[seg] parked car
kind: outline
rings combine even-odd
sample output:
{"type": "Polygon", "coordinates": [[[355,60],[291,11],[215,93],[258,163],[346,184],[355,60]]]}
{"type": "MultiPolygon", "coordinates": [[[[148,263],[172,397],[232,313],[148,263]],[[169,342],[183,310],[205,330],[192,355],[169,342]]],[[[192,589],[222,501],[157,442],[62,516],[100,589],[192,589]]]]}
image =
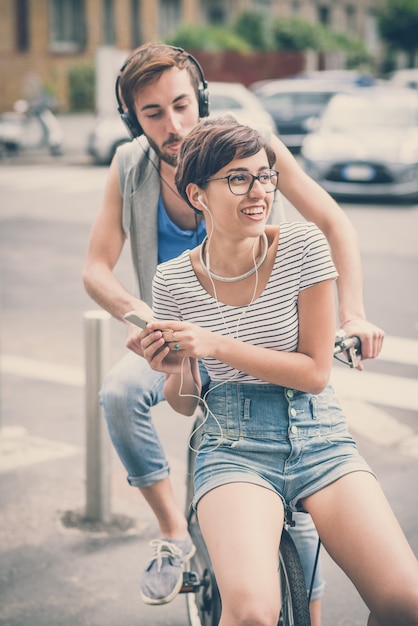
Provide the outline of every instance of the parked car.
{"type": "Polygon", "coordinates": [[[302,161],[306,172],[332,195],[338,197],[361,197],[418,199],[418,92],[410,89],[397,89],[386,87],[372,87],[358,90],[351,93],[335,95],[324,111],[316,130],[305,138],[301,151],[302,161]]]}
{"type": "Polygon", "coordinates": [[[309,125],[313,118],[318,118],[329,101],[335,94],[349,89],[352,85],[345,82],[303,78],[268,80],[253,87],[255,95],[260,99],[263,105],[273,118],[276,125],[276,132],[288,148],[294,152],[299,152],[304,138],[310,130],[309,125]]]}
{"type": "MultiPolygon", "coordinates": [[[[256,124],[269,127],[274,133],[276,128],[274,120],[255,95],[241,83],[209,82],[209,99],[211,116],[221,116],[231,112],[242,123],[256,124]]],[[[119,116],[116,115],[104,118],[98,120],[93,131],[89,136],[87,150],[97,164],[109,164],[118,146],[129,141],[130,137],[126,128],[119,116]]]]}
{"type": "Polygon", "coordinates": [[[304,78],[312,80],[318,80],[323,81],[328,80],[337,83],[342,83],[360,86],[371,86],[381,82],[370,73],[356,70],[342,69],[335,69],[333,70],[312,70],[303,72],[294,76],[295,79],[304,78]]]}
{"type": "Polygon", "coordinates": [[[403,69],[393,72],[389,79],[390,83],[394,86],[401,87],[406,87],[416,89],[418,89],[418,68],[406,68],[408,69],[403,69]]]}

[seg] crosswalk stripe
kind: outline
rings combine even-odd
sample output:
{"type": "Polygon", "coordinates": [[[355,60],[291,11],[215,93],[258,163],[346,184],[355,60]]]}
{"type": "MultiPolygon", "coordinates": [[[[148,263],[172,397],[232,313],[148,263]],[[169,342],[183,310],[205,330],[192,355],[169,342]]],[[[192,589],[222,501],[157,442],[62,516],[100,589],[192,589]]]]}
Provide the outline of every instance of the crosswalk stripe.
{"type": "Polygon", "coordinates": [[[342,397],[348,397],[385,406],[414,411],[418,411],[418,382],[413,379],[379,373],[365,372],[360,372],[353,370],[338,368],[334,368],[332,373],[331,380],[338,395],[342,397]]]}
{"type": "Polygon", "coordinates": [[[85,378],[84,369],[40,360],[26,358],[10,354],[2,354],[0,364],[0,369],[3,373],[38,380],[79,387],[84,385],[85,378]]]}
{"type": "MultiPolygon", "coordinates": [[[[375,404],[414,411],[418,411],[418,382],[414,379],[380,373],[362,372],[343,367],[334,367],[332,372],[331,379],[338,395],[345,398],[349,397],[375,404]]],[[[14,375],[77,386],[83,385],[85,377],[83,369],[19,356],[11,354],[2,354],[0,364],[1,371],[14,375]]],[[[401,357],[400,353],[392,354],[399,361],[401,357]]],[[[401,342],[403,346],[407,345],[409,340],[405,340],[405,343],[401,342]]],[[[404,352],[406,360],[409,351],[404,352]]],[[[395,339],[388,343],[396,344],[395,339]]],[[[412,361],[415,357],[411,351],[412,361]]],[[[417,343],[411,340],[412,344],[417,343]]]]}
{"type": "Polygon", "coordinates": [[[33,167],[29,168],[23,167],[17,168],[5,168],[0,170],[0,188],[22,191],[45,189],[57,189],[65,193],[78,193],[86,191],[92,191],[103,189],[107,172],[106,168],[82,167],[33,167]]]}

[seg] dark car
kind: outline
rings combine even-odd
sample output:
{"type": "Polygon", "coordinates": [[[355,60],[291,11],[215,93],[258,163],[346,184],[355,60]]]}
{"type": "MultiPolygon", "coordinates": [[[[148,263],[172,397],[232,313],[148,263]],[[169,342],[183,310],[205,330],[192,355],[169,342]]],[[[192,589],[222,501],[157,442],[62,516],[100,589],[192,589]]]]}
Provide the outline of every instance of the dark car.
{"type": "Polygon", "coordinates": [[[261,101],[266,110],[270,113],[275,122],[278,135],[288,148],[294,152],[299,152],[304,138],[309,131],[309,126],[313,118],[318,118],[329,101],[336,93],[349,89],[351,85],[341,81],[336,82],[328,80],[291,78],[267,81],[253,87],[253,91],[261,101]]]}

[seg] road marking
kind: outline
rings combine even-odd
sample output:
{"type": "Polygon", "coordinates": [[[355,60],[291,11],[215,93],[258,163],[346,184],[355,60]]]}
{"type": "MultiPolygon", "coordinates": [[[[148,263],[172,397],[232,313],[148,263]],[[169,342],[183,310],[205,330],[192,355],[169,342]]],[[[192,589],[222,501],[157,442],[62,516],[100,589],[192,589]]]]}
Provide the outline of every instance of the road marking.
{"type": "Polygon", "coordinates": [[[25,429],[4,427],[0,431],[0,475],[20,468],[25,467],[42,462],[54,460],[74,455],[80,452],[78,448],[64,443],[27,435],[25,429]]]}
{"type": "MultiPolygon", "coordinates": [[[[353,431],[363,436],[376,445],[396,447],[401,453],[418,458],[418,432],[390,415],[381,408],[376,408],[373,404],[418,412],[418,385],[415,379],[370,372],[353,370],[342,367],[333,367],[331,380],[346,412],[349,424],[353,431]]],[[[50,382],[80,387],[85,385],[85,374],[83,369],[44,361],[26,358],[10,354],[3,354],[0,361],[0,370],[6,374],[50,382]]],[[[385,340],[385,348],[381,358],[385,361],[417,365],[418,341],[388,336],[385,340]]]]}
{"type": "Polygon", "coordinates": [[[410,426],[404,424],[381,409],[367,403],[357,400],[340,398],[343,409],[346,415],[349,428],[355,433],[365,438],[374,444],[383,447],[395,447],[403,454],[418,458],[418,433],[413,430],[410,426]]]}
{"type": "Polygon", "coordinates": [[[379,356],[379,360],[410,365],[418,365],[418,341],[416,340],[400,337],[390,336],[386,336],[383,345],[382,351],[379,356]]]}
{"type": "Polygon", "coordinates": [[[62,365],[55,363],[22,357],[16,355],[4,354],[0,360],[0,370],[4,373],[17,376],[50,382],[80,387],[85,384],[85,374],[83,369],[75,367],[62,365]]]}
{"type": "Polygon", "coordinates": [[[2,168],[0,171],[0,188],[5,189],[13,189],[18,191],[44,189],[56,189],[61,192],[70,193],[77,193],[89,191],[103,190],[107,173],[107,168],[90,167],[66,167],[62,166],[48,167],[40,167],[32,166],[30,167],[2,168]]]}
{"type": "Polygon", "coordinates": [[[418,382],[413,379],[376,373],[345,369],[334,368],[332,372],[331,379],[338,396],[352,398],[381,405],[413,411],[418,411],[418,382]]]}

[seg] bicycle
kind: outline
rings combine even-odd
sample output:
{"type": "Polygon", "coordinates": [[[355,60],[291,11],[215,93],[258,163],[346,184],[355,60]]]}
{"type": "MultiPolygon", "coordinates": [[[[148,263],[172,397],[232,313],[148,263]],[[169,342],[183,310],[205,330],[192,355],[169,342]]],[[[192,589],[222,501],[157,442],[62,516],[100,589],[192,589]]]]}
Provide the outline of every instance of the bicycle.
{"type": "MultiPolygon", "coordinates": [[[[183,585],[180,592],[186,594],[187,609],[190,626],[218,626],[221,612],[221,599],[207,549],[200,530],[196,512],[191,505],[193,497],[193,472],[196,453],[199,444],[201,428],[204,418],[202,411],[198,411],[193,427],[189,445],[186,480],[186,514],[190,535],[196,547],[196,552],[188,564],[183,576],[183,585]]],[[[278,568],[280,580],[282,605],[278,626],[310,626],[309,604],[316,567],[316,562],[312,573],[310,589],[307,594],[306,584],[297,549],[287,529],[295,524],[290,511],[286,510],[278,556],[278,568]]],[[[334,357],[352,368],[357,368],[361,347],[359,337],[346,338],[344,331],[337,331],[334,348],[334,357]],[[343,359],[338,355],[344,355],[343,359]]],[[[317,562],[321,543],[318,539],[317,562]]]]}

